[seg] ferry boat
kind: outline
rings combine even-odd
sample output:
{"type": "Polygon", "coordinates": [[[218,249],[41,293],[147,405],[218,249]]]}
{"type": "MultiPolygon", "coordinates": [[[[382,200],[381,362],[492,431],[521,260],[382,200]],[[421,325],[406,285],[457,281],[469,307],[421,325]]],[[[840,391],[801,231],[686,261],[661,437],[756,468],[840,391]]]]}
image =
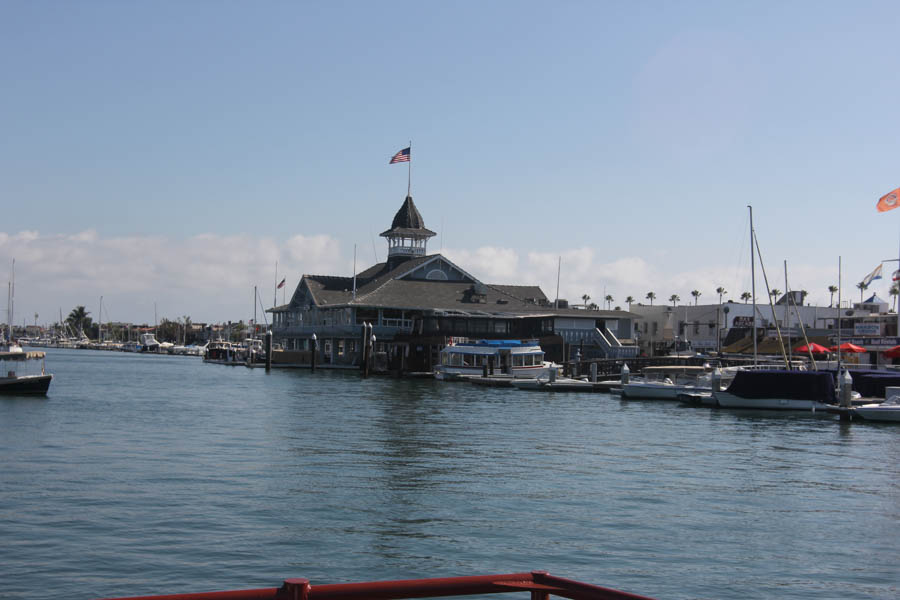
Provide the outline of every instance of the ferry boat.
{"type": "Polygon", "coordinates": [[[25,351],[13,341],[0,347],[0,394],[18,395],[22,394],[35,395],[46,395],[53,375],[46,373],[44,363],[45,353],[41,351],[25,351]]]}
{"type": "Polygon", "coordinates": [[[556,366],[544,360],[544,353],[536,340],[480,340],[472,342],[466,341],[450,344],[440,351],[440,363],[433,367],[435,378],[443,380],[458,378],[464,376],[478,376],[483,374],[486,365],[489,369],[493,366],[493,372],[517,378],[534,378],[548,375],[549,369],[556,366]]]}

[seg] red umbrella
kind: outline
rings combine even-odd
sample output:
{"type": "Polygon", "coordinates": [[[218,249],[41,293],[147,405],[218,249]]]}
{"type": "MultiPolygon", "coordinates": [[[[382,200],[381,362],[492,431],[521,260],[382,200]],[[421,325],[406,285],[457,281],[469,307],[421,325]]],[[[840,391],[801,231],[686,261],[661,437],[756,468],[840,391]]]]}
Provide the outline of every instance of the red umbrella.
{"type": "Polygon", "coordinates": [[[794,352],[803,353],[810,352],[816,354],[826,353],[830,351],[828,348],[816,343],[812,343],[807,345],[797,347],[793,349],[794,352]]]}
{"type": "Polygon", "coordinates": [[[900,357],[900,344],[882,352],[886,358],[895,358],[900,357]]]}
{"type": "MultiPolygon", "coordinates": [[[[842,344],[841,343],[840,348],[841,352],[863,353],[868,351],[864,348],[848,342],[846,342],[842,344]]],[[[836,352],[838,348],[838,346],[831,347],[831,351],[836,352]]]]}

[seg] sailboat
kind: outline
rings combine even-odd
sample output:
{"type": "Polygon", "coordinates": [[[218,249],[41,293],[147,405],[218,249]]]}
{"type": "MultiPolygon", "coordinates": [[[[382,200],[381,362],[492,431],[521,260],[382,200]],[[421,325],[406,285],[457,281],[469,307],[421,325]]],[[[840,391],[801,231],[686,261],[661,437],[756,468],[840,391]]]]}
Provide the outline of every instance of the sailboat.
{"type": "Polygon", "coordinates": [[[13,261],[12,274],[8,287],[7,330],[5,338],[0,347],[0,394],[11,394],[15,395],[28,394],[46,395],[52,378],[52,374],[46,374],[44,365],[45,353],[41,351],[24,351],[14,339],[12,324],[13,320],[14,294],[15,287],[14,276],[14,269],[15,261],[13,261]]]}
{"type": "MultiPolygon", "coordinates": [[[[728,388],[724,390],[713,389],[712,396],[719,407],[773,410],[818,410],[837,403],[834,381],[831,374],[824,372],[778,369],[760,370],[755,368],[751,370],[738,370],[728,388]]],[[[755,271],[756,253],[754,249],[756,241],[753,219],[752,206],[748,206],[750,213],[750,236],[753,315],[754,366],[758,365],[757,346],[755,271]]]]}

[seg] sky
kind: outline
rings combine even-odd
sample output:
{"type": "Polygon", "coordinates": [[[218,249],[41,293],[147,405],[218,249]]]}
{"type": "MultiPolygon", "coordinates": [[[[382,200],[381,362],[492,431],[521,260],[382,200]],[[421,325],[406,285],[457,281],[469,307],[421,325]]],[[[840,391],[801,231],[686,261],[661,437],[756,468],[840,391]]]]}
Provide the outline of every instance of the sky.
{"type": "MultiPolygon", "coordinates": [[[[642,302],[651,290],[659,304],[678,294],[682,303],[717,300],[716,288],[724,287],[735,301],[750,288],[749,204],[770,289],[806,289],[810,303],[829,304],[828,285],[842,285],[842,299],[860,300],[856,282],[900,250],[900,211],[876,212],[877,199],[900,185],[900,123],[896,2],[592,2],[464,1],[438,3],[169,1],[0,1],[0,275],[10,279],[15,258],[15,323],[51,323],[79,304],[104,321],[151,322],[188,316],[197,323],[252,319],[254,285],[267,308],[275,302],[275,282],[287,279],[276,301],[288,299],[304,273],[346,275],[365,268],[386,257],[385,231],[407,194],[408,165],[388,165],[392,154],[412,143],[411,193],[428,227],[439,234],[428,245],[487,283],[540,285],[550,299],[558,297],[622,306],[629,295],[642,302]]],[[[896,262],[884,262],[884,276],[868,288],[886,299],[896,262]]],[[[763,273],[757,268],[757,297],[765,300],[763,273]]]]}

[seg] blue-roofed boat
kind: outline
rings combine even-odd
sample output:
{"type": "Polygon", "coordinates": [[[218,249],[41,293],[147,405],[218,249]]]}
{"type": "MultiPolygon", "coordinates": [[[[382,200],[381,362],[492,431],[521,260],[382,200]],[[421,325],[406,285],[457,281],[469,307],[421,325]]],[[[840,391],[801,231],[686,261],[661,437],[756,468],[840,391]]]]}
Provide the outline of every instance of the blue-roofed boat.
{"type": "Polygon", "coordinates": [[[725,391],[713,390],[712,394],[717,405],[722,407],[773,410],[808,410],[824,409],[829,405],[838,404],[833,377],[830,373],[822,372],[775,370],[748,370],[737,372],[731,383],[725,391]]]}
{"type": "Polygon", "coordinates": [[[453,379],[466,376],[481,376],[487,366],[489,373],[510,376],[516,378],[535,378],[548,375],[549,369],[556,366],[544,360],[544,353],[537,340],[480,340],[472,342],[467,341],[451,344],[442,349],[440,353],[440,363],[433,367],[435,379],[453,379]]]}

